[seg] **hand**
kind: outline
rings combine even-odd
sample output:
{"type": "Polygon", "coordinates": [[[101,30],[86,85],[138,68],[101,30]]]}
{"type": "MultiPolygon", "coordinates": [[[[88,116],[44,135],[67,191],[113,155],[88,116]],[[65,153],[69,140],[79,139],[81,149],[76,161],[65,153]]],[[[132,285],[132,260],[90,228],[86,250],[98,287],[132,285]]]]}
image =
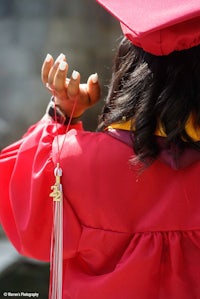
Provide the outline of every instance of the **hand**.
{"type": "Polygon", "coordinates": [[[41,74],[42,81],[45,85],[51,92],[55,98],[55,102],[60,108],[68,117],[71,115],[75,101],[76,103],[75,110],[72,117],[78,117],[82,115],[86,110],[97,102],[100,98],[100,86],[98,80],[98,75],[94,74],[90,75],[86,84],[80,84],[80,75],[77,71],[73,71],[72,75],[70,79],[67,78],[68,69],[68,65],[65,58],[64,54],[60,54],[54,63],[53,57],[48,53],[47,56],[43,64],[41,74]]]}

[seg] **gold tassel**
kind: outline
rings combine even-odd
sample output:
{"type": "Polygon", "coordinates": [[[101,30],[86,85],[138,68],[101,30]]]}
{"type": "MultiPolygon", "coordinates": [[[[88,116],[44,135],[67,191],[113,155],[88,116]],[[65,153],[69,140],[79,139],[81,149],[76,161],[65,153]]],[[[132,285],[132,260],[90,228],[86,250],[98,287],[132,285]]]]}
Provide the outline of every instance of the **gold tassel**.
{"type": "Polygon", "coordinates": [[[52,233],[51,252],[51,258],[50,262],[51,266],[51,277],[50,286],[49,299],[62,299],[62,291],[63,269],[63,195],[61,182],[62,170],[60,167],[59,163],[57,163],[57,167],[55,168],[54,173],[56,179],[55,183],[51,188],[52,191],[49,196],[53,198],[53,229],[52,233]]]}

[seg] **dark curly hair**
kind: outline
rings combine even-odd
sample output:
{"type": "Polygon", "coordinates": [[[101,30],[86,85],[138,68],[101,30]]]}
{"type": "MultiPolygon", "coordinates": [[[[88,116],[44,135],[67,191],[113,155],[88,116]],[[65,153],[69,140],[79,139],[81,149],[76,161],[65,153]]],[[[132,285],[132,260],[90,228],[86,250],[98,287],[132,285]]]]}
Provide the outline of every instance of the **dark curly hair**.
{"type": "Polygon", "coordinates": [[[114,122],[121,122],[124,117],[128,120],[133,118],[134,124],[132,128],[134,131],[134,143],[133,147],[138,159],[143,162],[148,161],[154,161],[160,152],[156,142],[155,131],[159,122],[164,130],[167,135],[166,140],[167,144],[175,143],[180,149],[184,147],[185,141],[192,147],[200,150],[199,143],[195,143],[188,135],[185,129],[186,122],[191,113],[193,113],[194,119],[194,126],[200,126],[200,45],[187,50],[174,52],[166,56],[155,56],[135,46],[124,37],[119,46],[115,59],[113,73],[106,102],[99,120],[98,130],[104,129],[114,122]]]}

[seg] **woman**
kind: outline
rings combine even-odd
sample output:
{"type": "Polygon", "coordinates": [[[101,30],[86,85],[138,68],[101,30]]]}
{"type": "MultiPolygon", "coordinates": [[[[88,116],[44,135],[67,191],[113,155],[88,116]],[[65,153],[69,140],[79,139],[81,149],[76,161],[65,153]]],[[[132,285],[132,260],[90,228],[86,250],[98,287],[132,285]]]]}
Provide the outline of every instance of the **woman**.
{"type": "Polygon", "coordinates": [[[99,132],[83,132],[79,118],[85,110],[99,99],[99,86],[96,75],[92,75],[86,85],[80,85],[80,74],[74,71],[71,80],[65,80],[68,67],[63,54],[55,62],[49,54],[42,67],[42,80],[52,92],[54,96],[53,102],[49,105],[46,116],[31,128],[21,140],[2,151],[0,159],[1,190],[0,209],[0,218],[6,232],[18,251],[25,255],[48,261],[52,226],[52,204],[49,197],[51,187],[54,183],[54,167],[58,161],[63,171],[62,181],[64,198],[64,265],[63,298],[128,299],[137,298],[188,299],[200,297],[200,226],[199,181],[198,176],[200,169],[199,155],[200,93],[199,81],[200,73],[200,46],[196,44],[163,56],[155,55],[124,38],[119,46],[114,65],[113,76],[105,106],[100,117],[99,132]],[[65,134],[72,111],[73,117],[69,132],[65,134]]]}

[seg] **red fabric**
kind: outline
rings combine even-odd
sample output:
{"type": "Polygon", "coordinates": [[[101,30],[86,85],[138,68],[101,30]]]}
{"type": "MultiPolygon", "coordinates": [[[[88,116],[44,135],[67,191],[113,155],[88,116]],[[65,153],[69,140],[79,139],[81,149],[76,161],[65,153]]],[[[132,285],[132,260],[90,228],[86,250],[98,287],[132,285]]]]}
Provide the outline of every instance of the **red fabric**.
{"type": "MultiPolygon", "coordinates": [[[[81,131],[80,124],[76,130],[71,130],[66,138],[61,157],[61,167],[63,168],[64,210],[64,299],[131,299],[135,298],[146,299],[187,299],[200,298],[200,228],[199,179],[200,166],[199,162],[179,171],[172,169],[158,160],[149,168],[141,172],[135,167],[130,166],[129,159],[133,154],[131,147],[104,133],[93,133],[81,131]]],[[[49,197],[50,187],[54,182],[53,170],[57,154],[57,144],[54,124],[43,120],[30,129],[23,139],[4,150],[0,157],[0,187],[1,191],[0,206],[0,220],[8,236],[19,252],[25,255],[48,261],[49,257],[52,211],[52,203],[49,197]]],[[[62,144],[64,128],[59,126],[59,142],[62,144]]]]}
{"type": "Polygon", "coordinates": [[[96,0],[102,5],[121,22],[123,32],[132,43],[155,55],[166,55],[174,51],[187,49],[200,44],[200,0],[164,0],[160,1],[154,0],[132,0],[134,1],[126,0],[96,0]]]}

